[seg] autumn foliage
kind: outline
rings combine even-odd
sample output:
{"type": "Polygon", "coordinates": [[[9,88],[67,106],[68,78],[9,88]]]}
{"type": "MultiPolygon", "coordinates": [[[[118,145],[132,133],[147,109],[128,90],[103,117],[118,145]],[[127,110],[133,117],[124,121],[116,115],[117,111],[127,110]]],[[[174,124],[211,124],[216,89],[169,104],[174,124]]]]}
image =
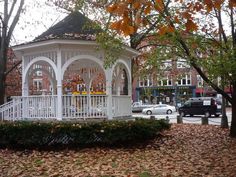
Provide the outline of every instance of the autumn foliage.
{"type": "MultiPolygon", "coordinates": [[[[161,0],[157,0],[153,1],[149,0],[123,0],[121,1],[117,1],[106,7],[106,10],[110,13],[118,17],[112,22],[110,26],[111,28],[120,32],[127,36],[137,32],[138,29],[144,27],[148,24],[149,16],[156,14],[158,14],[166,19],[165,23],[158,24],[156,29],[159,34],[164,34],[168,32],[174,32],[178,25],[182,25],[185,26],[185,31],[189,32],[190,31],[197,31],[199,28],[198,22],[195,21],[195,14],[206,14],[211,12],[212,10],[217,9],[219,10],[226,1],[222,0],[215,0],[193,1],[187,1],[181,0],[169,1],[168,4],[172,3],[172,7],[179,7],[181,6],[186,8],[182,8],[175,11],[175,14],[167,14],[170,13],[166,11],[166,6],[165,1],[161,0]]],[[[229,7],[236,7],[236,1],[234,0],[227,1],[229,7]]]]}

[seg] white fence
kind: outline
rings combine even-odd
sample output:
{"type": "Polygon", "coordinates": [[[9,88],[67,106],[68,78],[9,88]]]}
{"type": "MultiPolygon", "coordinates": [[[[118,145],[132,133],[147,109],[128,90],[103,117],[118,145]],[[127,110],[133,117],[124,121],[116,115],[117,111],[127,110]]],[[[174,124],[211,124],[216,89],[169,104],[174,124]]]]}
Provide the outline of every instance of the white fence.
{"type": "MultiPolygon", "coordinates": [[[[108,95],[62,95],[62,119],[81,118],[85,119],[88,118],[107,118],[108,109],[112,109],[112,116],[117,117],[132,116],[131,103],[131,97],[126,95],[117,96],[113,95],[112,98],[112,105],[109,107],[107,103],[108,95]]],[[[0,120],[6,120],[37,119],[57,119],[58,108],[57,95],[42,95],[38,96],[16,97],[13,97],[13,100],[1,106],[0,107],[0,120]]]]}
{"type": "Polygon", "coordinates": [[[56,118],[57,112],[57,96],[45,95],[41,96],[35,96],[23,97],[22,100],[22,104],[23,108],[27,108],[23,110],[22,117],[25,118],[47,118],[45,119],[54,118],[52,119],[56,118]]]}
{"type": "Polygon", "coordinates": [[[13,108],[13,101],[9,101],[11,102],[8,102],[0,106],[0,120],[6,120],[4,119],[8,120],[11,120],[13,117],[13,111],[14,113],[13,108]]]}
{"type": "Polygon", "coordinates": [[[63,98],[62,103],[63,101],[63,118],[100,118],[107,117],[107,96],[105,95],[73,95],[67,96],[69,95],[64,95],[63,98]]]}

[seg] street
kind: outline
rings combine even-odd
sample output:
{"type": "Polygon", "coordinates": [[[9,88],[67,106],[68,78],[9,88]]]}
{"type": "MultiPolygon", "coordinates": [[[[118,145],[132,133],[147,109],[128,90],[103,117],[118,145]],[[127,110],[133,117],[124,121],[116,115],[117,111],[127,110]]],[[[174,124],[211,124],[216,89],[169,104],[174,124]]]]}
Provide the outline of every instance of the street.
{"type": "MultiPolygon", "coordinates": [[[[170,123],[177,123],[177,117],[178,113],[176,112],[175,112],[171,114],[160,114],[152,115],[151,116],[155,116],[156,119],[166,119],[168,116],[168,118],[170,121],[170,123]]],[[[191,117],[189,116],[183,117],[183,123],[188,123],[201,124],[201,117],[205,116],[203,115],[198,115],[191,117]]],[[[221,116],[217,118],[213,116],[208,119],[209,124],[214,125],[220,125],[221,123],[221,116]]],[[[150,116],[151,115],[146,115],[141,113],[134,113],[133,112],[132,117],[137,118],[135,117],[150,118],[150,116]]],[[[227,111],[227,115],[229,124],[230,127],[231,121],[231,115],[232,117],[231,109],[228,109],[227,111]]]]}

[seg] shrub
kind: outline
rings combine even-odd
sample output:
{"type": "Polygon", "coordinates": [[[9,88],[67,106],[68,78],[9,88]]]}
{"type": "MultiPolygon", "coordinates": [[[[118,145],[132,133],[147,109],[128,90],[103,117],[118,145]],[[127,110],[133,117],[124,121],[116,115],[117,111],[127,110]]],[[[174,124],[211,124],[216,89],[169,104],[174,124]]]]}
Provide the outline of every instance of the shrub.
{"type": "Polygon", "coordinates": [[[113,146],[120,145],[125,146],[131,144],[139,143],[145,141],[150,140],[156,137],[161,131],[170,127],[170,125],[164,120],[153,120],[137,119],[134,121],[111,121],[83,123],[69,122],[32,122],[28,121],[14,122],[4,122],[0,123],[0,147],[5,148],[25,148],[29,149],[38,148],[63,147],[83,147],[100,145],[107,146],[113,146]]]}

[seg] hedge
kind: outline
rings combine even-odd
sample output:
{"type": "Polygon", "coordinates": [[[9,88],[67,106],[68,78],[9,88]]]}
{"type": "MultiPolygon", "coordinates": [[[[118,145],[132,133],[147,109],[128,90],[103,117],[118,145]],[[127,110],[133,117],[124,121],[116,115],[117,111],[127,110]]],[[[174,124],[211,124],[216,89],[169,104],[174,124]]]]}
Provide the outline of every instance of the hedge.
{"type": "Polygon", "coordinates": [[[170,128],[170,124],[164,120],[157,120],[137,119],[134,121],[108,121],[88,123],[64,122],[33,122],[29,121],[11,122],[0,122],[0,148],[18,148],[35,149],[55,147],[84,147],[101,145],[106,146],[113,146],[120,145],[125,146],[131,144],[139,143],[145,141],[153,139],[158,136],[161,131],[170,128]]]}

